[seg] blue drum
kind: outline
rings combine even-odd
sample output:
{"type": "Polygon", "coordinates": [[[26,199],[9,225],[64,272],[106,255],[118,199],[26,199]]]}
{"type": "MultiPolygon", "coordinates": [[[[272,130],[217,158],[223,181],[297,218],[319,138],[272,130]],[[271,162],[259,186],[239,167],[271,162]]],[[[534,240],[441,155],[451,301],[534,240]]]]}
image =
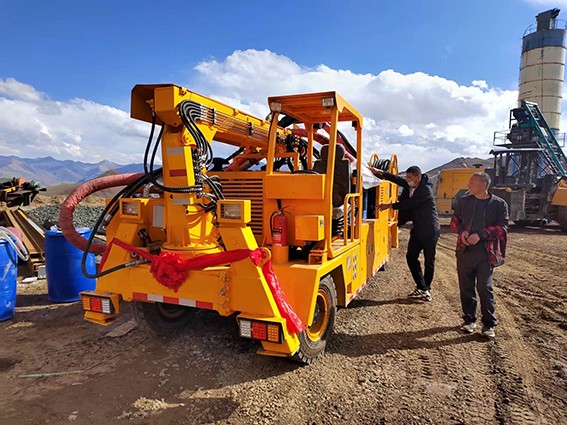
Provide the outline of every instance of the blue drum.
{"type": "MultiPolygon", "coordinates": [[[[48,293],[48,297],[51,302],[69,302],[76,301],[80,299],[79,293],[82,291],[95,289],[96,279],[86,277],[82,274],[81,267],[81,261],[83,252],[68,242],[60,230],[50,230],[45,233],[45,243],[44,247],[46,264],[46,270],[48,293]]],[[[95,274],[96,270],[95,259],[94,254],[88,253],[86,261],[86,269],[89,274],[95,274]]],[[[88,239],[91,234],[91,229],[87,228],[78,228],[77,231],[83,237],[88,239]]]]}
{"type": "Polygon", "coordinates": [[[16,300],[17,278],[17,268],[18,258],[15,250],[11,244],[6,240],[0,238],[0,321],[4,321],[12,318],[14,315],[16,300]]]}

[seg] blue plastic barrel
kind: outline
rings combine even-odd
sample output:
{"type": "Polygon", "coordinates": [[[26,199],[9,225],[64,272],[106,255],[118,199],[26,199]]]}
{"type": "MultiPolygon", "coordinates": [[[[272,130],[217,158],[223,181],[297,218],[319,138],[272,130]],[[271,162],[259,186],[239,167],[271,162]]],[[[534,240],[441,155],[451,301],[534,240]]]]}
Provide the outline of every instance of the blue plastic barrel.
{"type": "MultiPolygon", "coordinates": [[[[61,231],[57,230],[50,230],[45,232],[45,241],[44,246],[46,265],[46,272],[48,292],[48,299],[52,302],[70,302],[80,300],[79,292],[87,290],[95,290],[96,279],[86,278],[81,271],[81,260],[83,252],[68,242],[61,231]]],[[[86,261],[86,269],[89,274],[94,274],[96,269],[94,254],[88,254],[86,261]]],[[[89,238],[92,230],[88,228],[77,228],[77,232],[85,238],[89,238]]]]}
{"type": "Polygon", "coordinates": [[[14,248],[6,241],[0,238],[0,321],[4,321],[12,318],[14,315],[16,300],[17,276],[17,268],[18,258],[14,248]]]}

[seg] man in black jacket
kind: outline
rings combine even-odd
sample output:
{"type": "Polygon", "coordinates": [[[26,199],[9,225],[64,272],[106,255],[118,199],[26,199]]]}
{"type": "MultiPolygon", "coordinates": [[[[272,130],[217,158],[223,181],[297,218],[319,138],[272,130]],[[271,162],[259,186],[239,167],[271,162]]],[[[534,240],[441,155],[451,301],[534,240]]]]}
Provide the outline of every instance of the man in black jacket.
{"type": "Polygon", "coordinates": [[[406,257],[408,266],[416,284],[416,289],[408,296],[411,298],[432,301],[431,286],[434,274],[434,270],[436,247],[439,236],[440,227],[431,184],[428,180],[428,176],[422,173],[418,166],[412,166],[407,169],[405,179],[393,174],[377,169],[373,169],[374,174],[379,177],[392,182],[403,188],[402,192],[397,203],[379,205],[380,210],[391,208],[399,211],[398,224],[402,225],[409,221],[413,221],[406,257]],[[424,251],[424,269],[423,273],[419,259],[420,252],[424,251]]]}

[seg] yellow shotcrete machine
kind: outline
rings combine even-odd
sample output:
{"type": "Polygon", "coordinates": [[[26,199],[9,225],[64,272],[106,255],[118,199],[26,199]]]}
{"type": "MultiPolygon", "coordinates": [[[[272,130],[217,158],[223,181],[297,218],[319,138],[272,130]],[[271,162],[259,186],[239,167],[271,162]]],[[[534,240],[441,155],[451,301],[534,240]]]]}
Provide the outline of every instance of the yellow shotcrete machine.
{"type": "MultiPolygon", "coordinates": [[[[158,333],[167,334],[191,325],[191,308],[212,309],[224,316],[235,315],[241,337],[262,341],[259,354],[288,357],[308,364],[322,354],[333,330],[337,306],[346,307],[378,270],[389,262],[391,246],[397,246],[397,220],[392,211],[379,211],[378,204],[396,202],[397,190],[386,181],[368,191],[363,190],[363,117],[336,92],[329,92],[273,97],[268,98],[270,114],[267,120],[260,119],[178,85],[136,85],[132,91],[131,117],[152,124],[145,157],[145,174],[129,178],[130,183],[108,204],[96,227],[106,228],[107,244],[97,272],[96,290],[81,293],[86,320],[107,326],[117,317],[126,302],[132,303],[136,319],[158,333]],[[213,158],[213,150],[218,144],[231,145],[237,150],[226,158],[213,158]],[[356,138],[355,148],[338,128],[346,122],[351,125],[356,138]],[[154,166],[160,145],[162,168],[154,166]]],[[[397,173],[396,156],[387,161],[378,161],[375,155],[371,164],[382,163],[390,172],[397,173]]]]}

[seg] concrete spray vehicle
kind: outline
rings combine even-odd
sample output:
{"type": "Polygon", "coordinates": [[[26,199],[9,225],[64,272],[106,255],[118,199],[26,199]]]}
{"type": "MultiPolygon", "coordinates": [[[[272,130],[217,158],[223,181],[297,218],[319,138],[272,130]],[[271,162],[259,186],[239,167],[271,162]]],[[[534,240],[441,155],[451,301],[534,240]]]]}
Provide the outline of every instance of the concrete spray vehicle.
{"type": "MultiPolygon", "coordinates": [[[[269,97],[270,116],[265,121],[174,84],[136,85],[132,90],[131,117],[152,124],[145,155],[145,173],[102,177],[80,187],[62,204],[60,224],[67,239],[82,249],[102,255],[95,290],[81,293],[86,320],[108,326],[130,302],[138,322],[160,334],[168,334],[187,326],[196,326],[189,311],[195,308],[214,310],[223,316],[235,316],[241,337],[261,341],[260,354],[292,358],[308,364],[322,354],[332,333],[337,307],[346,307],[379,269],[386,267],[392,246],[397,246],[397,219],[392,210],[379,212],[377,205],[397,201],[397,190],[387,181],[367,191],[363,189],[363,116],[336,92],[269,97]],[[71,223],[74,206],[88,194],[105,187],[126,185],[108,204],[95,229],[106,228],[106,244],[78,237],[71,223]],[[212,146],[218,144],[234,146],[235,152],[225,158],[213,158],[212,146]],[[353,147],[338,127],[342,122],[351,125],[356,140],[353,147]],[[162,167],[155,167],[158,148],[161,153],[162,167]]],[[[397,174],[397,156],[379,162],[374,154],[372,161],[397,174]]]]}

